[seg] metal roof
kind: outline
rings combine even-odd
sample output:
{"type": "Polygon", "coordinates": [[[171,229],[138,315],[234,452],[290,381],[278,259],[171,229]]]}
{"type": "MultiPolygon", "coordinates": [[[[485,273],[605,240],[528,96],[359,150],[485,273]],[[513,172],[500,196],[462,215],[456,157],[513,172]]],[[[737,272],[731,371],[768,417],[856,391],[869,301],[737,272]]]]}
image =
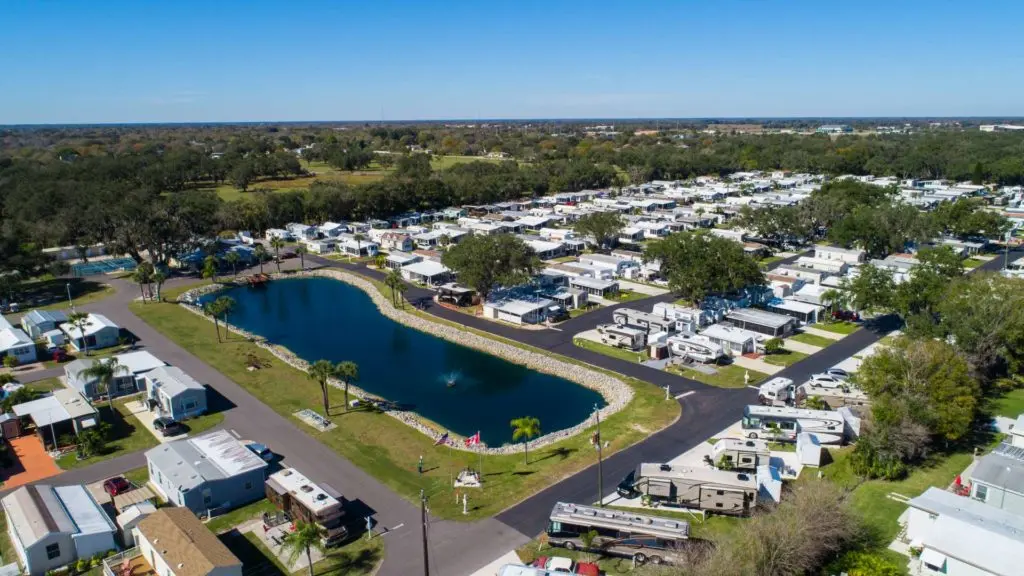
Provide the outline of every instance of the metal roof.
{"type": "Polygon", "coordinates": [[[175,484],[181,488],[196,488],[209,480],[224,479],[259,468],[265,468],[267,464],[225,430],[219,430],[194,438],[165,443],[146,452],[147,459],[175,484]]]}
{"type": "Polygon", "coordinates": [[[77,533],[84,535],[108,533],[115,531],[115,527],[106,514],[83,485],[72,485],[53,488],[77,528],[77,533]]]}
{"type": "Polygon", "coordinates": [[[971,480],[997,487],[1019,494],[1024,495],[1024,448],[1013,446],[1003,443],[991,453],[979,459],[971,475],[971,480]]]}
{"type": "Polygon", "coordinates": [[[169,397],[174,397],[187,391],[205,391],[204,386],[179,368],[172,366],[160,366],[149,371],[145,376],[146,380],[152,383],[157,388],[166,392],[169,397]]]}

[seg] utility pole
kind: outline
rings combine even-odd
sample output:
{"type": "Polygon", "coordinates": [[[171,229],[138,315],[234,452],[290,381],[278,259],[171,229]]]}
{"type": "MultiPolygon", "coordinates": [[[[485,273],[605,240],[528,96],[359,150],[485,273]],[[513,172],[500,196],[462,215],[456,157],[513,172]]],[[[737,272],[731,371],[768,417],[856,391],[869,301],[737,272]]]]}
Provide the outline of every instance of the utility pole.
{"type": "Polygon", "coordinates": [[[429,567],[428,542],[427,537],[427,521],[426,498],[423,490],[421,488],[421,528],[423,548],[424,576],[429,576],[430,572],[429,567]]]}
{"type": "Polygon", "coordinates": [[[598,507],[603,507],[603,485],[602,462],[602,442],[600,430],[600,421],[599,408],[596,404],[594,405],[597,428],[595,437],[596,439],[598,458],[598,485],[599,489],[598,502],[598,507]]]}

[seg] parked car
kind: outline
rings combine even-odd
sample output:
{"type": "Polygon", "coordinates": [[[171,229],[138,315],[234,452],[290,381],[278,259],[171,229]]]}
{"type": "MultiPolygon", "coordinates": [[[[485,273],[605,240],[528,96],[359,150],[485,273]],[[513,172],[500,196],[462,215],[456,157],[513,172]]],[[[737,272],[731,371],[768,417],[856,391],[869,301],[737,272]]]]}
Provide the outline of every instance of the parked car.
{"type": "Polygon", "coordinates": [[[111,496],[115,496],[130,491],[132,488],[131,484],[128,480],[121,476],[117,476],[104,481],[103,488],[106,493],[111,496]]]}
{"type": "Polygon", "coordinates": [[[252,442],[246,445],[249,450],[250,450],[266,462],[271,462],[274,458],[274,453],[265,445],[260,443],[252,442]]]}
{"type": "Polygon", "coordinates": [[[818,388],[841,389],[844,391],[848,391],[849,385],[845,378],[841,378],[832,374],[824,373],[819,373],[811,376],[808,383],[812,388],[818,388]]]}
{"type": "Polygon", "coordinates": [[[175,436],[185,432],[184,426],[180,423],[170,418],[164,417],[159,417],[153,420],[153,428],[166,437],[175,436]]]}
{"type": "Polygon", "coordinates": [[[832,312],[832,318],[835,320],[840,320],[854,322],[860,321],[859,314],[853,311],[841,310],[836,310],[832,312]]]}
{"type": "Polygon", "coordinates": [[[51,357],[54,362],[60,363],[65,362],[69,360],[69,356],[65,349],[57,347],[46,350],[51,357]]]}
{"type": "Polygon", "coordinates": [[[851,374],[845,370],[838,368],[829,368],[822,373],[830,375],[844,380],[848,380],[850,378],[851,374]]]}
{"type": "Polygon", "coordinates": [[[596,564],[587,562],[576,562],[569,558],[561,557],[542,557],[537,558],[531,565],[536,568],[540,568],[552,573],[561,573],[574,574],[586,576],[599,576],[600,570],[596,564]]]}

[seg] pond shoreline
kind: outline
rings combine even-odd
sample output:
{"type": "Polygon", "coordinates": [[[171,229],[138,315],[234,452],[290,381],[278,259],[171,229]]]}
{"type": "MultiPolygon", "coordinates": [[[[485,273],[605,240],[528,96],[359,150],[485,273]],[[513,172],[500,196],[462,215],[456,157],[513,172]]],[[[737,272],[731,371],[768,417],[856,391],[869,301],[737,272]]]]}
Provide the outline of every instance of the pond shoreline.
{"type": "MultiPolygon", "coordinates": [[[[569,380],[575,384],[598,392],[608,404],[599,410],[602,420],[619,411],[633,399],[634,391],[629,385],[617,378],[581,365],[569,363],[548,355],[526,349],[439,322],[435,322],[397,308],[368,280],[357,275],[334,269],[319,269],[293,273],[271,275],[276,279],[323,277],[339,281],[360,289],[368,295],[382,315],[400,324],[441,339],[498,357],[504,360],[533,370],[569,380]]],[[[299,370],[308,371],[310,364],[285,347],[269,343],[267,339],[232,326],[233,331],[244,336],[282,361],[299,370]]],[[[388,410],[384,412],[437,441],[443,434],[438,425],[413,411],[388,410]]],[[[203,296],[243,284],[239,283],[222,284],[213,283],[185,292],[178,301],[184,308],[211,321],[195,303],[203,296]]],[[[588,418],[574,426],[546,434],[530,442],[531,449],[541,447],[575,435],[590,427],[594,423],[588,418]]],[[[467,448],[457,435],[449,433],[449,445],[453,448],[470,452],[489,454],[507,454],[519,449],[519,444],[506,444],[499,447],[467,448]]],[[[348,393],[362,399],[387,400],[350,384],[348,393]]],[[[342,382],[333,379],[329,384],[339,389],[345,389],[342,382]]]]}

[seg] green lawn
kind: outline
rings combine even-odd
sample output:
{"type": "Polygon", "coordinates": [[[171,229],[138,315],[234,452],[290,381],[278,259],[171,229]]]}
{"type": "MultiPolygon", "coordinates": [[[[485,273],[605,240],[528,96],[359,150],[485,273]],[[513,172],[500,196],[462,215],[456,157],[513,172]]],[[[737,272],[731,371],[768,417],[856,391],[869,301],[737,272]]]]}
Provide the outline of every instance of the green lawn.
{"type": "Polygon", "coordinates": [[[1015,418],[1021,414],[1024,414],[1024,388],[1019,388],[1009,392],[992,402],[992,411],[993,415],[1011,418],[1015,418]]]}
{"type": "Polygon", "coordinates": [[[792,340],[813,346],[823,348],[835,343],[835,340],[812,334],[804,333],[798,333],[790,337],[792,340]]]}
{"type": "Polygon", "coordinates": [[[11,542],[6,522],[6,518],[3,509],[0,507],[0,558],[4,565],[18,562],[18,558],[15,550],[11,542]]]}
{"type": "MultiPolygon", "coordinates": [[[[360,576],[374,573],[383,557],[383,540],[379,536],[369,540],[363,538],[351,541],[340,547],[330,549],[328,556],[313,566],[313,576],[360,576]]],[[[288,573],[287,569],[271,552],[253,532],[242,534],[231,532],[220,536],[221,541],[243,562],[243,576],[281,576],[288,573]]],[[[310,574],[308,570],[304,569],[295,573],[302,575],[310,574]]]]}
{"type": "Polygon", "coordinates": [[[574,344],[579,347],[630,362],[637,363],[643,358],[644,353],[632,351],[621,348],[598,343],[582,338],[574,338],[574,344]]]}
{"type": "Polygon", "coordinates": [[[605,298],[608,300],[620,303],[630,302],[650,297],[650,295],[639,292],[628,290],[620,290],[616,296],[612,298],[605,298]]]}
{"type": "Polygon", "coordinates": [[[490,158],[479,156],[472,156],[450,155],[440,156],[436,155],[431,157],[431,166],[433,170],[437,171],[446,169],[458,164],[474,162],[485,162],[497,164],[503,161],[512,161],[511,157],[507,159],[490,158]]]}
{"type": "MultiPolygon", "coordinates": [[[[524,463],[523,453],[484,457],[485,488],[470,505],[470,514],[463,517],[461,507],[455,504],[449,477],[451,472],[469,464],[477,465],[477,456],[436,446],[431,439],[387,415],[364,411],[343,412],[340,405],[332,413],[337,429],[318,433],[297,420],[293,420],[308,433],[411,501],[417,501],[422,488],[430,497],[432,513],[439,517],[473,520],[491,516],[560,479],[593,463],[594,457],[586,432],[546,447],[530,451],[530,463],[524,463]],[[421,476],[416,471],[417,459],[423,454],[429,471],[421,476]]],[[[307,375],[286,365],[251,343],[238,339],[217,343],[211,323],[175,305],[132,303],[131,308],[135,314],[225,375],[241,385],[281,415],[290,418],[301,408],[320,409],[320,389],[307,375]],[[246,369],[248,354],[254,354],[268,363],[267,367],[251,372],[246,369]]],[[[664,401],[664,391],[650,384],[624,378],[636,391],[634,399],[626,408],[602,422],[602,433],[611,443],[605,454],[611,454],[642,439],[672,422],[679,414],[678,403],[664,401]]],[[[426,315],[407,306],[410,312],[426,315]]],[[[376,283],[385,295],[388,290],[376,283]]]]}
{"type": "Polygon", "coordinates": [[[789,366],[806,358],[809,354],[782,349],[784,350],[771,354],[766,354],[761,359],[768,363],[779,366],[789,366]]]}
{"type": "Polygon", "coordinates": [[[138,486],[143,486],[148,482],[149,476],[148,468],[145,466],[129,470],[121,475],[131,482],[132,482],[138,486]]]}
{"type": "Polygon", "coordinates": [[[38,281],[29,281],[21,284],[16,288],[14,300],[19,304],[19,315],[34,309],[45,310],[65,310],[71,307],[68,301],[68,287],[69,283],[73,303],[77,306],[88,304],[115,294],[113,288],[107,284],[90,280],[57,278],[38,281]]]}
{"type": "Polygon", "coordinates": [[[255,518],[261,517],[264,512],[273,512],[277,509],[271,501],[265,498],[249,504],[235,509],[225,514],[213,518],[205,523],[208,529],[217,534],[230,530],[240,524],[255,518]]]}
{"type": "Polygon", "coordinates": [[[749,385],[755,385],[768,377],[768,375],[757,371],[747,369],[735,364],[730,364],[723,366],[713,366],[717,370],[717,374],[706,374],[697,370],[672,366],[670,371],[691,379],[713,386],[724,388],[742,388],[747,385],[745,381],[745,374],[749,373],[749,385]]]}
{"type": "Polygon", "coordinates": [[[64,470],[86,466],[105,460],[129,453],[147,449],[156,446],[159,442],[125,407],[126,400],[114,401],[115,414],[111,414],[106,402],[97,406],[101,421],[110,423],[112,427],[111,434],[112,440],[108,441],[106,453],[79,460],[76,453],[72,452],[57,459],[57,464],[64,470]]]}
{"type": "Polygon", "coordinates": [[[212,428],[220,424],[224,418],[223,412],[213,412],[185,420],[184,424],[188,426],[190,435],[196,435],[212,428]]]}
{"type": "Polygon", "coordinates": [[[64,386],[58,378],[54,377],[29,383],[25,385],[31,389],[43,392],[47,392],[58,389],[64,388],[64,386]]]}
{"type": "Polygon", "coordinates": [[[965,269],[971,270],[980,266],[987,261],[975,258],[968,258],[961,263],[965,269]]]}
{"type": "Polygon", "coordinates": [[[860,325],[852,322],[844,321],[838,321],[836,322],[827,322],[814,324],[813,327],[817,329],[847,335],[852,333],[859,329],[860,325]]]}
{"type": "Polygon", "coordinates": [[[781,261],[785,259],[785,257],[779,256],[771,256],[760,259],[758,263],[763,269],[767,269],[771,265],[777,262],[781,261]]]}

